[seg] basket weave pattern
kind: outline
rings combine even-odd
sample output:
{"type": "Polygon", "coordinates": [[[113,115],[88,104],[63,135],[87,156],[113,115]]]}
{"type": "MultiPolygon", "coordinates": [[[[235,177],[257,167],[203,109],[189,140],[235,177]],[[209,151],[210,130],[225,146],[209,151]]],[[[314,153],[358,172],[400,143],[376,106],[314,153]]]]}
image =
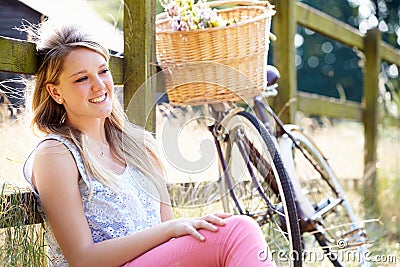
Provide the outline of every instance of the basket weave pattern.
{"type": "Polygon", "coordinates": [[[165,75],[167,93],[171,103],[181,105],[197,105],[222,101],[232,101],[250,97],[260,94],[264,86],[264,67],[268,50],[268,35],[270,28],[271,18],[274,13],[265,7],[255,6],[241,6],[217,11],[223,19],[236,19],[237,23],[229,26],[187,31],[173,31],[167,19],[157,21],[156,42],[157,59],[165,75]],[[243,76],[252,82],[247,82],[243,83],[243,76]],[[230,71],[223,65],[234,69],[236,71],[230,71]],[[195,64],[200,62],[200,66],[195,64]]]}

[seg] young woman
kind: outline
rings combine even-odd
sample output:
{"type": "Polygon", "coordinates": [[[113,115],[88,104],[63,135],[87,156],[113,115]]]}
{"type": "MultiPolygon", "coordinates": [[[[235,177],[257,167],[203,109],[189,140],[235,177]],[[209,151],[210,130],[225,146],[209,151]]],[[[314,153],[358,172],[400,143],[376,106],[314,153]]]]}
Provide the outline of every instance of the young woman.
{"type": "Polygon", "coordinates": [[[42,25],[37,36],[37,47],[40,63],[31,97],[32,119],[32,129],[44,134],[44,138],[28,158],[24,167],[24,174],[39,199],[45,223],[50,266],[193,266],[274,266],[272,262],[259,260],[259,251],[265,251],[267,245],[257,224],[247,216],[232,216],[222,213],[196,218],[184,218],[174,219],[156,150],[154,140],[149,133],[129,123],[119,103],[113,94],[113,80],[108,67],[109,52],[91,37],[76,26],[54,26],[48,22],[42,25]]]}

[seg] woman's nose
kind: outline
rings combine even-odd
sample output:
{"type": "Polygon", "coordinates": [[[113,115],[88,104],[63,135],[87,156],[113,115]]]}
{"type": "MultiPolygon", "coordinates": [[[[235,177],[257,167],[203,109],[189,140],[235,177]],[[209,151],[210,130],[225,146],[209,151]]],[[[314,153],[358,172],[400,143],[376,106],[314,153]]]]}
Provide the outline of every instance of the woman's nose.
{"type": "Polygon", "coordinates": [[[93,80],[92,86],[92,90],[103,90],[106,86],[103,80],[98,75],[97,74],[93,80]]]}

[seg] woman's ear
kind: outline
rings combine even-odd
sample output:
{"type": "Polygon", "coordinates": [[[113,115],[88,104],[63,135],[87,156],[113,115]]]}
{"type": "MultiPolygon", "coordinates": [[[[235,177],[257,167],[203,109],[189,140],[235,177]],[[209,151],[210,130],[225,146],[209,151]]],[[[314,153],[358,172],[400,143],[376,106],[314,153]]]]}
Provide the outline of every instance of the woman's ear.
{"type": "Polygon", "coordinates": [[[57,103],[62,104],[63,102],[62,94],[61,93],[57,86],[53,84],[47,84],[46,86],[46,90],[48,91],[50,95],[57,103]]]}

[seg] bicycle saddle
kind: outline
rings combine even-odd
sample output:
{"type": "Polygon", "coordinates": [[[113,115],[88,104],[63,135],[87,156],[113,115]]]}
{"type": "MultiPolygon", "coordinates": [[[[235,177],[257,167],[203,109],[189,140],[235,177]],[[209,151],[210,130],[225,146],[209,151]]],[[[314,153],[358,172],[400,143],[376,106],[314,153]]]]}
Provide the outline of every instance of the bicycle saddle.
{"type": "Polygon", "coordinates": [[[278,69],[275,67],[271,65],[267,65],[266,67],[266,71],[267,85],[268,87],[273,85],[276,84],[280,77],[280,73],[278,69]]]}

